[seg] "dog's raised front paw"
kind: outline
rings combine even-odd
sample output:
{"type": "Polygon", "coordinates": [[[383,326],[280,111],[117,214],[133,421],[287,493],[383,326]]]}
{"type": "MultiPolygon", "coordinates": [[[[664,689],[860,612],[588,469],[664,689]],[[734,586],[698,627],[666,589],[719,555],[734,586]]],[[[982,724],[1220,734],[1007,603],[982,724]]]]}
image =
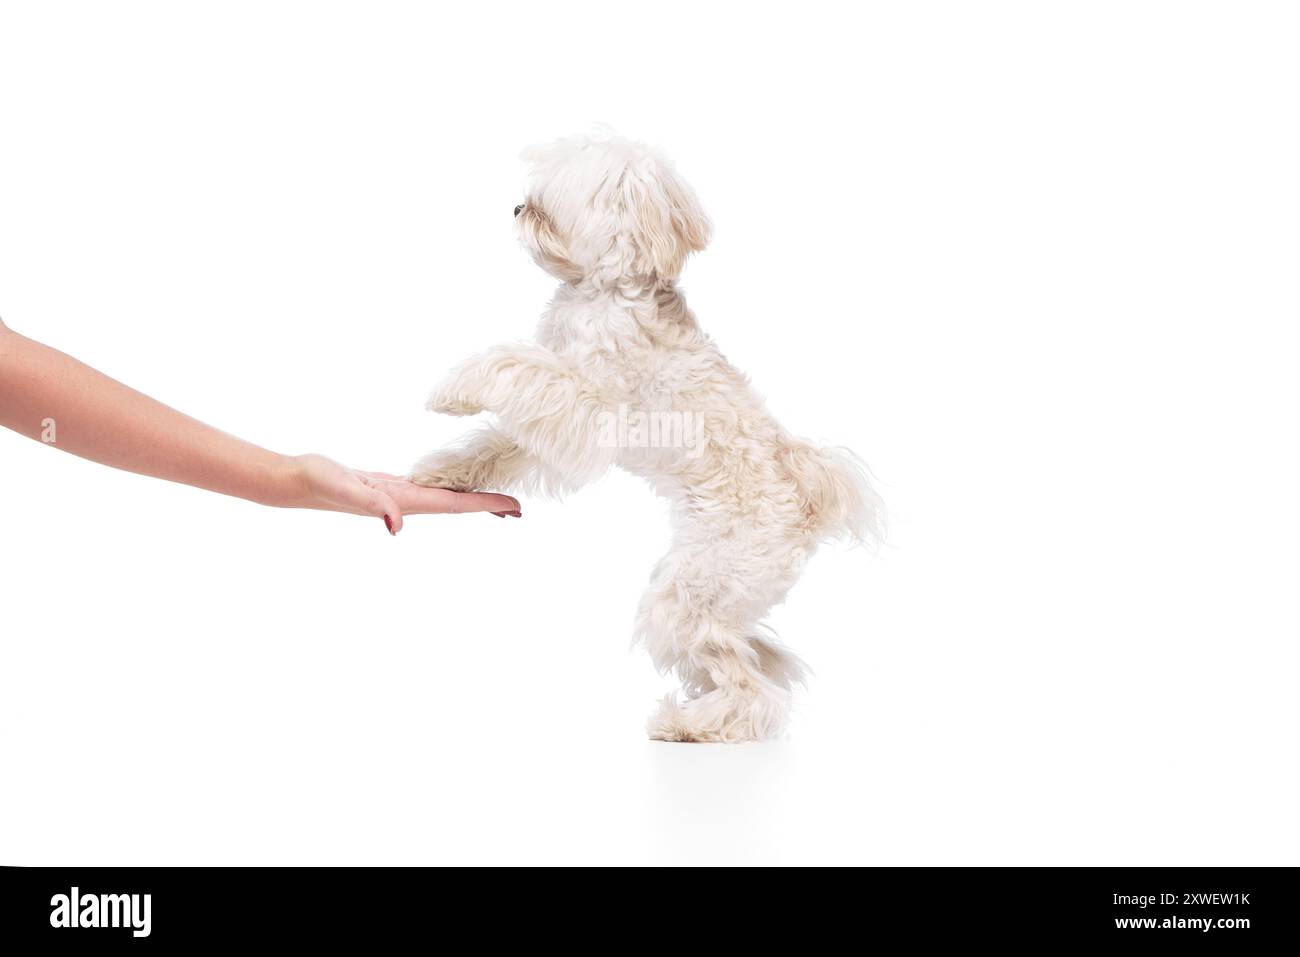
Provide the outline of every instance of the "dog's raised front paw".
{"type": "Polygon", "coordinates": [[[424,457],[412,469],[408,477],[412,483],[427,487],[447,489],[459,492],[479,491],[481,488],[474,462],[447,451],[436,451],[424,457]]]}
{"type": "Polygon", "coordinates": [[[460,393],[454,387],[454,383],[447,383],[436,388],[427,402],[427,408],[434,412],[456,416],[471,416],[481,413],[484,409],[481,404],[466,395],[460,393]]]}

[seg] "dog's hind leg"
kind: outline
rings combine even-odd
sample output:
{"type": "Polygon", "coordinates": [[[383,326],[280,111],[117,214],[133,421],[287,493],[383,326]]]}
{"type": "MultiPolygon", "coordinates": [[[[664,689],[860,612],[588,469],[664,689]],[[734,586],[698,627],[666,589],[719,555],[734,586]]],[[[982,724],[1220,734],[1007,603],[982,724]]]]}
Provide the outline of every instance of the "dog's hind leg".
{"type": "Polygon", "coordinates": [[[760,669],[767,678],[780,687],[789,690],[795,685],[805,684],[808,667],[797,655],[780,643],[768,629],[762,629],[767,634],[753,634],[748,637],[748,641],[758,654],[760,669]]]}
{"type": "Polygon", "coordinates": [[[790,708],[791,684],[801,678],[802,668],[794,656],[769,640],[759,637],[759,619],[788,585],[779,569],[755,568],[751,543],[733,540],[730,547],[713,542],[675,548],[659,565],[638,612],[637,634],[662,672],[673,671],[682,679],[686,701],[669,694],[649,721],[648,731],[651,738],[673,741],[746,741],[772,738],[782,731],[790,708]]]}
{"type": "Polygon", "coordinates": [[[790,707],[790,692],[775,686],[741,656],[720,650],[706,666],[713,680],[723,682],[712,690],[679,703],[674,693],[666,696],[646,725],[651,739],[680,742],[715,742],[734,743],[765,740],[778,736],[785,727],[790,707]]]}

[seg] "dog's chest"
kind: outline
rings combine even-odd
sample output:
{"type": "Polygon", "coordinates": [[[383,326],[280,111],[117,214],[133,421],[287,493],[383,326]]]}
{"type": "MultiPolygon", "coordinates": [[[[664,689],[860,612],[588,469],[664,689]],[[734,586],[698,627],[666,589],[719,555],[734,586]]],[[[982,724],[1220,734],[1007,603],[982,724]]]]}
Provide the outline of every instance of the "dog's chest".
{"type": "Polygon", "coordinates": [[[611,389],[617,392],[638,391],[648,368],[657,364],[657,360],[645,346],[635,319],[623,309],[595,304],[554,305],[544,316],[535,336],[539,344],[567,361],[582,375],[604,390],[611,389]]]}
{"type": "Polygon", "coordinates": [[[621,343],[636,332],[635,320],[624,310],[607,303],[578,301],[556,301],[544,315],[536,335],[540,344],[557,353],[571,357],[600,352],[618,351],[621,343]]]}

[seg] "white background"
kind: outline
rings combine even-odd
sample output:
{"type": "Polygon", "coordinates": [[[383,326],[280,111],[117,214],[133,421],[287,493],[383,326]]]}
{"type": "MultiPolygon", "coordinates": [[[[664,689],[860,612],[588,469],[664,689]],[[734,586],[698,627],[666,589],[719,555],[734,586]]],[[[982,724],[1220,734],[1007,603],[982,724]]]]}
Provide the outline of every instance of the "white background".
{"type": "Polygon", "coordinates": [[[664,507],[639,482],[617,474],[561,504],[526,499],[522,521],[479,516],[413,519],[395,541],[372,519],[278,511],[104,469],[10,434],[0,436],[0,863],[21,864],[455,863],[1298,864],[1296,334],[1300,240],[1297,20],[1285,3],[533,4],[7,4],[0,15],[0,313],[6,321],[193,415],[281,452],[321,451],[358,467],[400,470],[466,426],[422,412],[423,395],[451,363],[494,342],[529,335],[553,285],[514,244],[510,211],[522,195],[521,147],[603,121],[668,148],[716,221],[716,238],[683,278],[695,312],[792,431],[851,446],[873,465],[893,518],[886,549],[821,552],[773,623],[817,671],[784,742],[753,747],[648,743],[641,724],[669,683],[629,643],[634,604],[668,538],[664,507]]]}

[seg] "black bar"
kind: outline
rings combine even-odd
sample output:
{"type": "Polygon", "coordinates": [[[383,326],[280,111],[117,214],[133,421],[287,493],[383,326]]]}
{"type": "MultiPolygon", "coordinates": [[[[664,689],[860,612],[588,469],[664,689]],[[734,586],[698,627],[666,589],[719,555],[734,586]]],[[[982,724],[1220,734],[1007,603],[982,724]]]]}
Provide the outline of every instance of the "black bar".
{"type": "Polygon", "coordinates": [[[0,868],[0,948],[14,954],[13,944],[45,948],[72,943],[140,947],[265,943],[391,946],[417,939],[444,945],[466,931],[499,940],[534,935],[536,946],[598,940],[607,921],[617,921],[619,942],[606,940],[614,951],[658,940],[673,948],[701,933],[720,934],[719,915],[730,914],[728,950],[741,941],[765,942],[769,922],[783,923],[781,939],[816,946],[829,932],[850,933],[865,946],[893,939],[979,944],[1210,946],[1234,951],[1294,946],[1300,921],[1294,868],[1061,868],[840,869],[786,874],[626,869],[615,875],[585,873],[582,868],[542,875],[526,869],[184,868],[0,868]],[[119,926],[71,926],[72,888],[77,888],[78,922],[119,926]]]}

